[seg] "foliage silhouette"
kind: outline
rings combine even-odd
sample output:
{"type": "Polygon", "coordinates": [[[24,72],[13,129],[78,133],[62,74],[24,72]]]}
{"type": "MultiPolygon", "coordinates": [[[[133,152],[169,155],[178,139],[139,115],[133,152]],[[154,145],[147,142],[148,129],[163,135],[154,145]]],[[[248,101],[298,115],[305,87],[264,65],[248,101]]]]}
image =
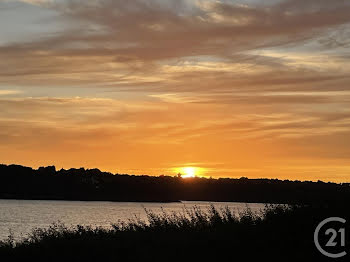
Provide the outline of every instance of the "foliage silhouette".
{"type": "MultiPolygon", "coordinates": [[[[269,205],[257,215],[248,209],[238,214],[227,208],[219,210],[212,207],[204,212],[198,208],[186,210],[182,213],[165,213],[157,215],[146,209],[149,221],[132,220],[128,223],[114,224],[111,229],[96,228],[80,226],[68,228],[61,224],[55,224],[47,229],[36,229],[27,239],[15,244],[11,240],[0,243],[0,257],[5,261],[22,261],[35,258],[36,261],[197,261],[221,260],[228,261],[276,260],[289,261],[329,261],[316,250],[313,241],[313,232],[318,223],[327,217],[336,215],[350,220],[350,210],[337,206],[328,207],[312,206],[299,206],[269,205]]],[[[350,245],[348,236],[345,244],[350,245]]],[[[345,261],[349,258],[345,258],[336,261],[345,261]]]]}
{"type": "Polygon", "coordinates": [[[31,199],[72,200],[91,200],[161,202],[186,200],[209,201],[226,201],[272,203],[305,203],[349,203],[350,197],[350,187],[347,183],[342,184],[305,181],[306,182],[271,179],[249,179],[245,178],[237,179],[222,178],[218,179],[196,178],[183,179],[179,177],[162,176],[158,177],[113,174],[94,169],[73,169],[56,171],[55,167],[42,167],[37,170],[27,167],[15,165],[0,165],[0,198],[31,199]]]}

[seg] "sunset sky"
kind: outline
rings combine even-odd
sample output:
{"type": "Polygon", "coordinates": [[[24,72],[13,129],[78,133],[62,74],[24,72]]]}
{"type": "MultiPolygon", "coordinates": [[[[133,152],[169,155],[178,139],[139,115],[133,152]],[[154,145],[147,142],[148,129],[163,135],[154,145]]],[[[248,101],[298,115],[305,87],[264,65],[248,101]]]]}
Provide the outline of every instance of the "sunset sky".
{"type": "Polygon", "coordinates": [[[90,0],[0,0],[0,163],[10,164],[15,163],[34,167],[54,165],[58,168],[84,167],[119,173],[159,175],[163,174],[174,175],[183,167],[197,167],[198,175],[217,177],[277,178],[281,179],[350,182],[350,0],[274,0],[268,1],[246,0],[229,1],[193,0],[90,0]]]}

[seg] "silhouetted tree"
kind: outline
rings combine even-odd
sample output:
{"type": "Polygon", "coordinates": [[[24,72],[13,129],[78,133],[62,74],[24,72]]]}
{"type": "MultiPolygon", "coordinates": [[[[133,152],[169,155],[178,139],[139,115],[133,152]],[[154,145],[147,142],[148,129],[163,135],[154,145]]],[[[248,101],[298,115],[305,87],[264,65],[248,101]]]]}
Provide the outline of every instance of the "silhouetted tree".
{"type": "Polygon", "coordinates": [[[95,169],[73,168],[68,170],[62,169],[57,172],[55,166],[41,167],[37,170],[17,165],[0,165],[0,198],[35,199],[87,200],[132,201],[155,201],[160,202],[186,200],[217,201],[255,202],[272,203],[342,203],[350,201],[350,187],[348,183],[344,184],[304,181],[306,182],[271,179],[249,179],[245,177],[238,179],[221,178],[217,179],[195,178],[186,181],[182,179],[180,172],[176,177],[164,176],[159,177],[112,174],[95,169]]]}

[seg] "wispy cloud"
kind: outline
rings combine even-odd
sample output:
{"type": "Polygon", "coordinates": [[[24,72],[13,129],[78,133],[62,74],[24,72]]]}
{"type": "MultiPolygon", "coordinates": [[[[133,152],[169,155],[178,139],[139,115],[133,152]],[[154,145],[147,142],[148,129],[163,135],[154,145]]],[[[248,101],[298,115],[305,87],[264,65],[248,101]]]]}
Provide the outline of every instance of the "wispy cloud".
{"type": "Polygon", "coordinates": [[[11,90],[13,89],[9,90],[1,90],[0,88],[0,96],[2,96],[13,95],[22,93],[22,91],[18,90],[11,90]]]}

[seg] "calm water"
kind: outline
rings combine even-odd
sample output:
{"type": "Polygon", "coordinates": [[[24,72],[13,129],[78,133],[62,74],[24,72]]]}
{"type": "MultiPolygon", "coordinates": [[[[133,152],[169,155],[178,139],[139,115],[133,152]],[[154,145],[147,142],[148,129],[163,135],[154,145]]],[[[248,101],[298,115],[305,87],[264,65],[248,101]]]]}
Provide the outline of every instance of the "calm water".
{"type": "Polygon", "coordinates": [[[53,201],[19,200],[0,200],[0,240],[5,240],[8,236],[11,230],[16,240],[23,238],[35,228],[46,228],[55,222],[61,222],[68,226],[83,225],[110,227],[111,223],[116,223],[119,221],[125,221],[136,216],[142,219],[146,219],[144,208],[150,209],[156,213],[162,212],[161,208],[167,212],[182,212],[184,207],[190,208],[194,206],[199,206],[202,210],[206,210],[211,204],[219,208],[227,206],[237,212],[245,210],[247,204],[254,212],[264,208],[264,204],[227,203],[209,202],[195,202],[189,201],[178,203],[142,203],[120,202],[95,202],[73,201],[53,201]]]}

